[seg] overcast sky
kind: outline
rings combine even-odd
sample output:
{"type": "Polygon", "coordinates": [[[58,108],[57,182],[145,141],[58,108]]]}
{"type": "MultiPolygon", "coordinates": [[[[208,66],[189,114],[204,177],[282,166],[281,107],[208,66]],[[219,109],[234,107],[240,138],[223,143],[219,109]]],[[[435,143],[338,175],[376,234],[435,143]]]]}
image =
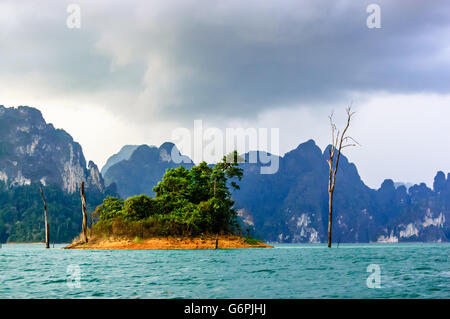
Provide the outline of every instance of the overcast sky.
{"type": "Polygon", "coordinates": [[[81,29],[67,27],[67,6],[75,1],[1,0],[0,5],[0,105],[10,106],[27,105],[39,108],[47,121],[69,132],[82,146],[87,159],[95,161],[100,167],[125,144],[159,144],[170,139],[173,130],[178,127],[192,128],[194,119],[202,119],[205,127],[280,127],[280,150],[282,154],[311,138],[323,149],[329,142],[328,114],[334,110],[340,125],[347,105],[352,101],[356,114],[350,134],[362,144],[359,148],[347,149],[346,155],[356,164],[363,179],[370,187],[378,187],[386,177],[398,181],[431,184],[437,170],[450,171],[450,137],[447,124],[450,118],[450,1],[417,1],[260,0],[76,1],[81,7],[81,29]],[[366,7],[375,2],[381,7],[381,29],[368,29],[366,7]]]}

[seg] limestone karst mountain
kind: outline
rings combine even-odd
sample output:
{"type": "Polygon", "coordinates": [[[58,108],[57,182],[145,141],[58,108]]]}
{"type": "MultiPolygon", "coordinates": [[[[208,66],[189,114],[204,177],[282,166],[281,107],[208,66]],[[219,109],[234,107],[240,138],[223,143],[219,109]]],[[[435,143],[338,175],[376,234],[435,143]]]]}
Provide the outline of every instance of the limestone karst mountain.
{"type": "Polygon", "coordinates": [[[78,190],[82,181],[86,182],[88,211],[92,212],[105,196],[115,193],[105,188],[102,176],[95,164],[91,161],[87,164],[80,145],[64,130],[54,128],[52,124],[46,123],[40,111],[34,108],[22,106],[15,108],[6,108],[0,105],[0,242],[31,242],[42,241],[44,237],[44,228],[40,187],[44,188],[47,201],[50,230],[50,240],[57,242],[69,242],[80,233],[81,217],[80,198],[78,190]]]}
{"type": "MultiPolygon", "coordinates": [[[[110,158],[101,173],[93,162],[86,163],[81,146],[66,132],[46,123],[39,110],[30,107],[6,108],[0,105],[0,241],[39,241],[44,234],[42,209],[39,188],[43,184],[48,195],[51,232],[57,241],[68,241],[78,234],[81,225],[78,186],[84,180],[87,185],[90,212],[108,195],[119,195],[124,198],[142,194],[153,195],[153,188],[162,178],[167,169],[180,166],[172,158],[172,153],[184,159],[183,167],[189,168],[194,164],[188,157],[181,155],[173,143],[164,143],[160,147],[143,145],[127,145],[110,158]]],[[[432,189],[423,184],[406,187],[388,179],[384,181],[379,189],[371,189],[364,184],[355,165],[342,155],[336,184],[333,235],[333,242],[394,242],[417,241],[450,241],[450,176],[438,171],[432,189]]],[[[328,195],[327,197],[328,168],[325,159],[328,149],[322,150],[311,139],[279,158],[279,170],[274,174],[260,174],[261,163],[243,163],[244,177],[240,183],[241,189],[232,193],[244,230],[249,227],[255,235],[267,241],[286,242],[326,242],[328,195]]],[[[243,156],[249,158],[249,152],[243,156]]]]}
{"type": "Polygon", "coordinates": [[[64,130],[54,128],[52,124],[46,123],[40,111],[34,108],[23,106],[15,108],[6,108],[0,105],[0,180],[9,186],[18,186],[29,185],[33,183],[39,183],[43,185],[55,185],[69,193],[75,192],[82,181],[87,181],[87,187],[102,192],[104,188],[103,179],[96,165],[91,161],[87,167],[81,146],[64,130]]]}

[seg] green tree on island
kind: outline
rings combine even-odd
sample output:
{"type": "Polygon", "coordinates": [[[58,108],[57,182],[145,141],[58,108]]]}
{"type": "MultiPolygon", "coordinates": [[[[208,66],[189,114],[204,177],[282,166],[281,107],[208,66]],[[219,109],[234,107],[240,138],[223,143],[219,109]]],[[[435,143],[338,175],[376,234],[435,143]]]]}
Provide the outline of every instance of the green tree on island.
{"type": "Polygon", "coordinates": [[[171,235],[194,236],[204,233],[205,234],[231,233],[238,227],[237,220],[237,215],[231,196],[230,188],[240,189],[235,180],[242,180],[243,172],[238,163],[243,161],[235,150],[212,167],[203,162],[193,167],[189,170],[181,166],[175,169],[168,169],[162,179],[153,189],[156,195],[154,198],[144,195],[131,197],[124,201],[118,198],[112,197],[105,198],[102,204],[97,207],[95,214],[100,219],[93,227],[93,233],[100,234],[138,236],[167,236],[171,235]]]}

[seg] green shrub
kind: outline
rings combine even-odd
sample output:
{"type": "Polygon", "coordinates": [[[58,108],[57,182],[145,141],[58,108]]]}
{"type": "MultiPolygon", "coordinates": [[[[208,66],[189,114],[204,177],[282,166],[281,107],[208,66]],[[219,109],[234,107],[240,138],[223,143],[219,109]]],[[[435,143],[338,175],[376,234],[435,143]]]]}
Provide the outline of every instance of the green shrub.
{"type": "Polygon", "coordinates": [[[121,199],[114,197],[109,196],[104,199],[102,204],[97,207],[94,213],[94,214],[99,216],[101,220],[106,220],[115,218],[121,215],[124,205],[124,201],[121,199]]]}
{"type": "Polygon", "coordinates": [[[154,199],[148,196],[144,195],[138,195],[140,196],[135,196],[127,199],[124,204],[123,211],[123,215],[126,219],[131,220],[135,220],[135,221],[144,219],[158,213],[158,202],[154,199]]]}

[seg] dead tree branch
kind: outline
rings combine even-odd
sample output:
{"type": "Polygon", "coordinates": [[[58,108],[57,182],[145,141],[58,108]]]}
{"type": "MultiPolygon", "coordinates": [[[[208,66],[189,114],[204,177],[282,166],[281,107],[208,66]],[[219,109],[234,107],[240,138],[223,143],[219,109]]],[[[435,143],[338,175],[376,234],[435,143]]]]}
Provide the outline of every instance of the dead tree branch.
{"type": "Polygon", "coordinates": [[[360,144],[352,137],[347,135],[347,132],[350,126],[351,120],[355,113],[351,109],[351,104],[346,110],[347,116],[347,120],[344,129],[341,134],[334,122],[333,111],[329,117],[331,129],[331,139],[332,143],[329,149],[329,157],[327,160],[329,167],[329,179],[328,183],[329,203],[329,212],[328,235],[328,247],[331,248],[332,230],[333,199],[335,187],[336,179],[336,175],[338,170],[341,153],[343,148],[355,146],[360,144]]]}

